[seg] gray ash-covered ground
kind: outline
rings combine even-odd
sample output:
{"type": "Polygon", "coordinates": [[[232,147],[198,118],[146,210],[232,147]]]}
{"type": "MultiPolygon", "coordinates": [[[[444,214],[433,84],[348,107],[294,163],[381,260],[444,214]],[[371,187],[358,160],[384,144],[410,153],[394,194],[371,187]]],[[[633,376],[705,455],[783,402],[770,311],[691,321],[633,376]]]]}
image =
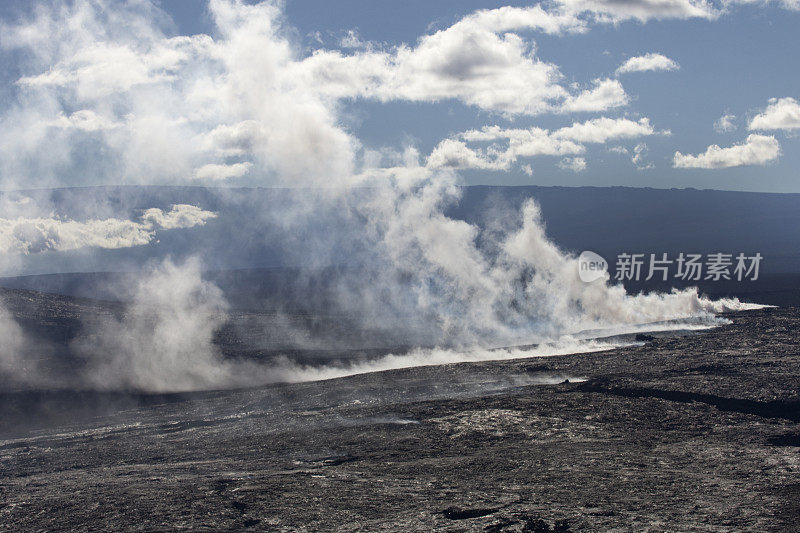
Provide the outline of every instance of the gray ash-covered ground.
{"type": "Polygon", "coordinates": [[[0,530],[171,530],[187,528],[276,530],[541,531],[651,530],[655,531],[796,530],[800,521],[800,308],[779,308],[730,315],[733,324],[699,334],[651,339],[646,345],[596,353],[535,359],[411,368],[310,383],[279,385],[247,390],[164,395],[138,395],[67,392],[4,393],[0,470],[0,530]]]}

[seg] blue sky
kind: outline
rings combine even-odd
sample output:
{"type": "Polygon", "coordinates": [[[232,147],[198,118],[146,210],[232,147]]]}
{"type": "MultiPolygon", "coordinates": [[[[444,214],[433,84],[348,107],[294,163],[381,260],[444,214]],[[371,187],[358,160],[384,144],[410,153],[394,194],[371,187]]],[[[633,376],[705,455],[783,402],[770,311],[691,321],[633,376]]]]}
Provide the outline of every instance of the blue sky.
{"type": "MultiPolygon", "coordinates": [[[[719,20],[626,22],[615,26],[597,27],[585,34],[552,37],[530,33],[542,58],[558,64],[569,80],[585,83],[598,76],[609,76],[626,58],[650,52],[659,52],[679,62],[679,71],[632,73],[623,78],[623,85],[635,101],[615,114],[638,113],[651,118],[656,127],[672,130],[673,136],[648,141],[649,158],[657,168],[638,172],[626,157],[598,148],[589,151],[587,171],[575,174],[558,170],[554,161],[538,160],[533,178],[514,170],[498,173],[464,172],[471,184],[614,185],[653,187],[687,187],[743,190],[800,192],[800,137],[788,135],[781,136],[782,158],[775,164],[714,170],[672,169],[671,160],[675,150],[698,154],[711,144],[729,146],[746,138],[746,117],[764,107],[769,98],[787,96],[800,97],[800,65],[796,56],[800,50],[800,13],[769,6],[738,6],[719,20]],[[737,130],[718,134],[713,127],[715,120],[728,113],[737,115],[737,130]]],[[[347,29],[356,29],[363,39],[413,43],[419,35],[445,27],[471,11],[508,5],[525,6],[531,2],[327,2],[287,1],[287,16],[302,35],[319,31],[333,42],[347,29]]],[[[356,125],[362,138],[375,139],[376,144],[402,142],[407,135],[419,140],[420,146],[431,149],[444,135],[480,124],[541,125],[548,128],[568,125],[573,117],[549,116],[518,118],[511,122],[450,101],[440,105],[392,104],[352,105],[363,121],[356,125]]]]}
{"type": "MultiPolygon", "coordinates": [[[[291,59],[276,66],[309,83],[290,95],[320,87],[319,71],[335,77],[383,76],[377,63],[399,64],[398,49],[415,50],[429,36],[449,31],[477,11],[513,6],[511,29],[492,32],[500,37],[511,32],[524,46],[523,59],[546,64],[558,71],[560,96],[531,103],[542,108],[521,110],[505,101],[498,104],[489,93],[505,88],[502,82],[464,94],[448,80],[433,88],[427,82],[410,91],[402,87],[424,76],[413,70],[436,55],[415,58],[402,68],[400,86],[363,88],[361,79],[345,90],[324,88],[312,103],[324,107],[320,124],[336,142],[349,146],[351,161],[328,163],[322,159],[309,173],[332,166],[340,172],[371,175],[362,162],[373,152],[400,154],[412,147],[421,163],[435,170],[452,169],[468,184],[685,187],[800,193],[800,117],[800,70],[797,62],[799,10],[792,3],[707,4],[690,0],[667,0],[675,9],[665,15],[646,0],[625,2],[617,12],[602,1],[571,0],[562,4],[538,4],[549,14],[572,12],[584,25],[580,32],[567,28],[551,34],[515,23],[532,2],[309,1],[288,0],[269,15],[278,28],[257,50],[284,43],[291,48],[291,59]],[[613,135],[601,142],[578,142],[579,148],[553,148],[558,154],[515,155],[505,152],[508,132],[537,129],[537,135],[601,119],[641,125],[645,119],[650,133],[613,135]],[[597,79],[624,91],[624,102],[605,101],[588,110],[565,111],[564,100],[592,90],[597,79]],[[657,54],[674,65],[664,70],[615,72],[627,59],[657,54]],[[466,132],[494,127],[505,133],[476,142],[467,140],[466,132]],[[306,59],[321,52],[325,65],[314,72],[306,59]],[[757,129],[748,126],[770,106],[774,108],[757,129]],[[727,129],[714,126],[725,114],[729,116],[727,129]],[[440,155],[438,167],[431,162],[436,150],[440,155]],[[368,68],[354,60],[372,61],[368,68]],[[341,41],[350,34],[350,47],[341,41]]],[[[221,4],[210,10],[204,1],[163,0],[157,4],[167,15],[118,2],[77,2],[88,10],[130,12],[119,20],[98,19],[83,29],[81,40],[66,32],[53,36],[71,44],[43,54],[32,39],[20,44],[20,27],[46,27],[42,20],[76,19],[77,8],[32,18],[29,4],[6,2],[0,12],[5,24],[3,52],[5,125],[21,125],[19,114],[41,123],[48,114],[67,117],[58,131],[75,130],[74,113],[85,111],[111,125],[150,111],[142,99],[164,90],[185,101],[189,77],[211,68],[208,57],[190,58],[165,74],[115,93],[87,96],[74,88],[82,83],[75,58],[95,40],[148,50],[163,36],[208,34],[220,43],[232,37],[220,30],[221,4]],[[155,29],[137,44],[137,33],[115,27],[137,18],[155,29]],[[68,81],[41,81],[60,64],[68,81]],[[39,82],[20,86],[19,79],[26,76],[39,82]]],[[[70,154],[46,167],[28,162],[47,145],[33,141],[5,154],[5,186],[146,182],[230,185],[292,185],[291,162],[275,162],[296,146],[263,146],[250,156],[229,150],[206,161],[186,147],[185,161],[169,160],[159,166],[130,164],[117,181],[114,166],[137,157],[153,161],[154,148],[142,149],[139,129],[124,137],[119,133],[130,126],[90,127],[71,133],[55,153],[70,154]],[[18,154],[30,150],[25,163],[18,154]]],[[[202,128],[190,129],[194,139],[235,124],[276,123],[274,113],[261,118],[261,110],[242,110],[206,119],[202,128]]],[[[378,163],[378,167],[397,167],[398,155],[378,163]]],[[[513,66],[497,72],[514,80],[513,66]]],[[[257,16],[240,12],[237,24],[257,16]]],[[[189,111],[180,117],[169,115],[169,124],[178,123],[189,111]]],[[[524,86],[518,98],[527,98],[524,86]]]]}

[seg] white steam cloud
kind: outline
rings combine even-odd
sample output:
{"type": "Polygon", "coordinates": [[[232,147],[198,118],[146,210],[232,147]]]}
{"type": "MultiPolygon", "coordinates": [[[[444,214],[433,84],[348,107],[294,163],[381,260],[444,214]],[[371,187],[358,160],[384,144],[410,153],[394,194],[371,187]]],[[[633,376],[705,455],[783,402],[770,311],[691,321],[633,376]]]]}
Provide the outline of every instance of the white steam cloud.
{"type": "Polygon", "coordinates": [[[34,363],[25,356],[25,350],[28,342],[21,328],[7,309],[4,302],[0,298],[0,339],[4,339],[0,345],[0,380],[23,381],[32,369],[26,367],[34,363]]]}
{"type": "Polygon", "coordinates": [[[133,298],[121,318],[109,318],[92,326],[88,335],[77,342],[75,350],[88,361],[84,377],[85,384],[101,390],[181,391],[225,387],[247,384],[242,372],[234,382],[234,365],[223,360],[218,348],[213,343],[213,337],[226,320],[227,305],[218,287],[201,279],[199,260],[192,259],[178,266],[167,259],[140,279],[134,289],[133,298]]]}
{"type": "MultiPolygon", "coordinates": [[[[103,390],[139,390],[159,392],[219,389],[282,382],[312,381],[402,368],[468,362],[552,356],[614,349],[626,345],[618,341],[583,340],[587,335],[558,334],[560,327],[578,328],[602,325],[607,328],[595,336],[686,327],[694,329],[719,325],[711,314],[755,307],[732,300],[714,302],[699,298],[694,291],[629,298],[619,286],[611,289],[602,284],[584,284],[575,280],[577,269],[558,281],[558,269],[577,266],[557,254],[550,243],[543,241],[537,244],[552,263],[550,271],[544,272],[550,283],[566,282],[572,284],[570,291],[584,292],[583,298],[599,303],[600,298],[611,298],[610,302],[582,320],[575,320],[576,314],[562,315],[563,324],[539,323],[537,336],[526,326],[516,342],[536,340],[538,345],[513,348],[418,348],[402,354],[391,354],[372,359],[344,360],[314,365],[300,364],[285,356],[268,363],[224,359],[213,338],[226,321],[227,304],[218,287],[202,278],[199,259],[191,259],[182,264],[165,261],[141,277],[134,290],[133,299],[119,318],[108,318],[90,326],[88,335],[80,339],[73,348],[87,361],[78,385],[103,390]],[[666,317],[705,318],[699,326],[695,320],[685,324],[648,324],[635,321],[655,321],[666,317]]],[[[24,361],[19,355],[26,345],[21,330],[6,314],[0,311],[0,329],[10,341],[3,354],[2,369],[19,379],[24,361]]],[[[519,240],[539,239],[541,233],[533,228],[532,235],[517,234],[510,248],[528,244],[519,240]]],[[[544,284],[539,290],[551,292],[544,284]]],[[[556,308],[560,302],[551,302],[556,308]]]]}
{"type": "MultiPolygon", "coordinates": [[[[36,177],[38,186],[58,183],[63,175],[79,175],[87,164],[99,180],[231,181],[251,175],[267,183],[311,187],[303,203],[264,214],[264,221],[315,246],[288,260],[303,265],[335,265],[333,252],[344,250],[354,266],[333,280],[336,308],[366,328],[399,331],[416,346],[442,346],[365,362],[309,368],[288,361],[266,364],[225,360],[213,340],[224,323],[227,305],[218,288],[202,278],[199,261],[159,264],[136,284],[132,300],[121,316],[97,321],[73,347],[87,360],[84,383],[95,388],[165,391],[241,386],[280,380],[304,380],[414,365],[602,349],[605,345],[569,341],[573,332],[700,317],[742,306],[737,302],[710,302],[691,290],[629,297],[623,287],[579,281],[577,260],[547,240],[537,204],[530,200],[518,215],[483,229],[444,214],[459,198],[458,178],[449,167],[506,168],[519,158],[537,154],[572,156],[583,154],[585,144],[655,134],[648,120],[597,118],[556,131],[485,128],[445,141],[424,164],[413,147],[398,153],[369,154],[343,126],[337,102],[347,97],[434,102],[448,98],[505,115],[604,110],[626,104],[628,98],[618,80],[595,80],[594,87],[574,94],[561,86],[558,68],[535,58],[532,47],[513,31],[525,29],[554,33],[586,30],[583,12],[605,20],[712,17],[706,3],[681,0],[640,3],[626,16],[627,2],[562,2],[563,11],[547,12],[539,6],[475,12],[448,28],[421,38],[417,44],[380,52],[368,46],[349,54],[322,50],[304,58],[291,44],[278,3],[211,0],[208,7],[214,35],[170,36],[164,14],[148,2],[132,2],[112,9],[102,0],[78,0],[66,6],[39,9],[31,20],[2,28],[2,46],[7,53],[23,50],[31,59],[17,85],[18,99],[0,116],[0,184],[8,186],[36,177]],[[472,149],[466,142],[507,141],[508,148],[472,149]],[[539,344],[543,351],[489,350],[493,347],[539,344]]],[[[174,206],[171,212],[149,209],[139,222],[113,219],[77,222],[44,217],[7,219],[0,222],[0,248],[21,253],[92,246],[111,248],[150,241],[155,230],[201,225],[215,214],[190,206],[174,206]]],[[[0,316],[0,327],[15,339],[14,323],[0,316]]],[[[583,157],[573,157],[566,166],[577,171],[586,166],[583,157]]]]}

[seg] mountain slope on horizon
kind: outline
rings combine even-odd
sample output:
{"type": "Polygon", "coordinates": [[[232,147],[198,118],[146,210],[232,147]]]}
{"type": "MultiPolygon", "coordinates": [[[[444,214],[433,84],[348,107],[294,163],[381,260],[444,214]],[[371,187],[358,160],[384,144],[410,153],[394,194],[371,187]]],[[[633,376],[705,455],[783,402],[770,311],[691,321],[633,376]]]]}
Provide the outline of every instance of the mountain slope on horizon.
{"type": "MultiPolygon", "coordinates": [[[[800,194],[734,192],[710,190],[607,187],[464,186],[461,201],[447,209],[447,215],[484,227],[515,220],[522,204],[531,197],[539,204],[549,238],[563,249],[577,254],[586,249],[598,252],[611,262],[618,253],[761,253],[765,258],[761,266],[765,273],[800,273],[800,194]]],[[[0,193],[0,198],[25,197],[50,209],[57,218],[80,220],[109,217],[134,219],[148,208],[169,209],[172,204],[189,204],[219,214],[202,226],[162,233],[150,244],[122,249],[90,249],[32,254],[21,258],[14,270],[2,272],[7,275],[134,270],[147,261],[169,255],[177,259],[199,253],[208,269],[295,267],[283,261],[282,247],[302,245],[302,237],[289,240],[280,231],[273,216],[293,204],[302,205],[306,190],[143,186],[116,186],[61,189],[44,189],[0,193]]],[[[346,265],[346,256],[336,263],[346,265]]]]}
{"type": "MultiPolygon", "coordinates": [[[[143,186],[117,186],[20,191],[0,193],[0,201],[25,198],[50,210],[56,218],[80,221],[111,218],[136,220],[146,209],[159,208],[167,212],[173,204],[188,204],[218,214],[203,225],[160,232],[149,244],[119,249],[86,248],[68,251],[47,251],[18,257],[13,267],[2,272],[1,286],[113,300],[132,272],[169,256],[176,261],[198,254],[208,277],[217,283],[231,300],[247,307],[266,294],[295,302],[308,294],[284,293],[301,271],[316,284],[323,283],[331,269],[348,268],[350,257],[335,250],[335,244],[309,240],[308,234],[292,235],[281,227],[283,216],[306,217],[304,199],[309,190],[143,186]],[[301,265],[286,262],[289,255],[305,259],[301,265]],[[315,255],[322,248],[330,254],[322,258],[315,255]]],[[[660,189],[613,187],[463,186],[460,200],[447,209],[446,215],[486,228],[502,227],[518,223],[520,207],[531,197],[539,204],[548,237],[562,249],[576,254],[589,249],[605,257],[613,270],[618,253],[658,254],[701,253],[762,254],[761,283],[698,283],[707,294],[745,296],[758,292],[766,303],[782,303],[797,300],[797,276],[800,272],[800,194],[755,193],[686,189],[660,189]]],[[[625,283],[629,290],[668,290],[672,285],[688,286],[671,281],[667,283],[625,283]]],[[[316,239],[325,235],[326,216],[319,216],[320,220],[306,221],[316,239]]],[[[478,242],[483,248],[492,247],[492,242],[478,242]]],[[[481,232],[483,239],[492,232],[481,232]]]]}

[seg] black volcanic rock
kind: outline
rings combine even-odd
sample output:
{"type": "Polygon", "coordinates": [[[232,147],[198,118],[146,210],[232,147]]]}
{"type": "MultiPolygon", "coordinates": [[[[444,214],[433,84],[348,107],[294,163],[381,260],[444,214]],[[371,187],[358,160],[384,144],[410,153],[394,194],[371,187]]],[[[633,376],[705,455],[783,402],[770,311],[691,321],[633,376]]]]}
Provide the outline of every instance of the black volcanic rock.
{"type": "Polygon", "coordinates": [[[797,345],[800,308],[764,309],[729,316],[733,323],[710,331],[607,352],[546,358],[412,368],[311,383],[288,384],[243,390],[168,395],[32,392],[4,395],[0,463],[0,528],[5,530],[130,529],[294,530],[512,531],[687,530],[788,531],[796,528],[800,497],[800,466],[797,460],[800,402],[800,352],[797,345]],[[562,375],[571,382],[552,385],[523,384],[540,372],[562,375]]]}

